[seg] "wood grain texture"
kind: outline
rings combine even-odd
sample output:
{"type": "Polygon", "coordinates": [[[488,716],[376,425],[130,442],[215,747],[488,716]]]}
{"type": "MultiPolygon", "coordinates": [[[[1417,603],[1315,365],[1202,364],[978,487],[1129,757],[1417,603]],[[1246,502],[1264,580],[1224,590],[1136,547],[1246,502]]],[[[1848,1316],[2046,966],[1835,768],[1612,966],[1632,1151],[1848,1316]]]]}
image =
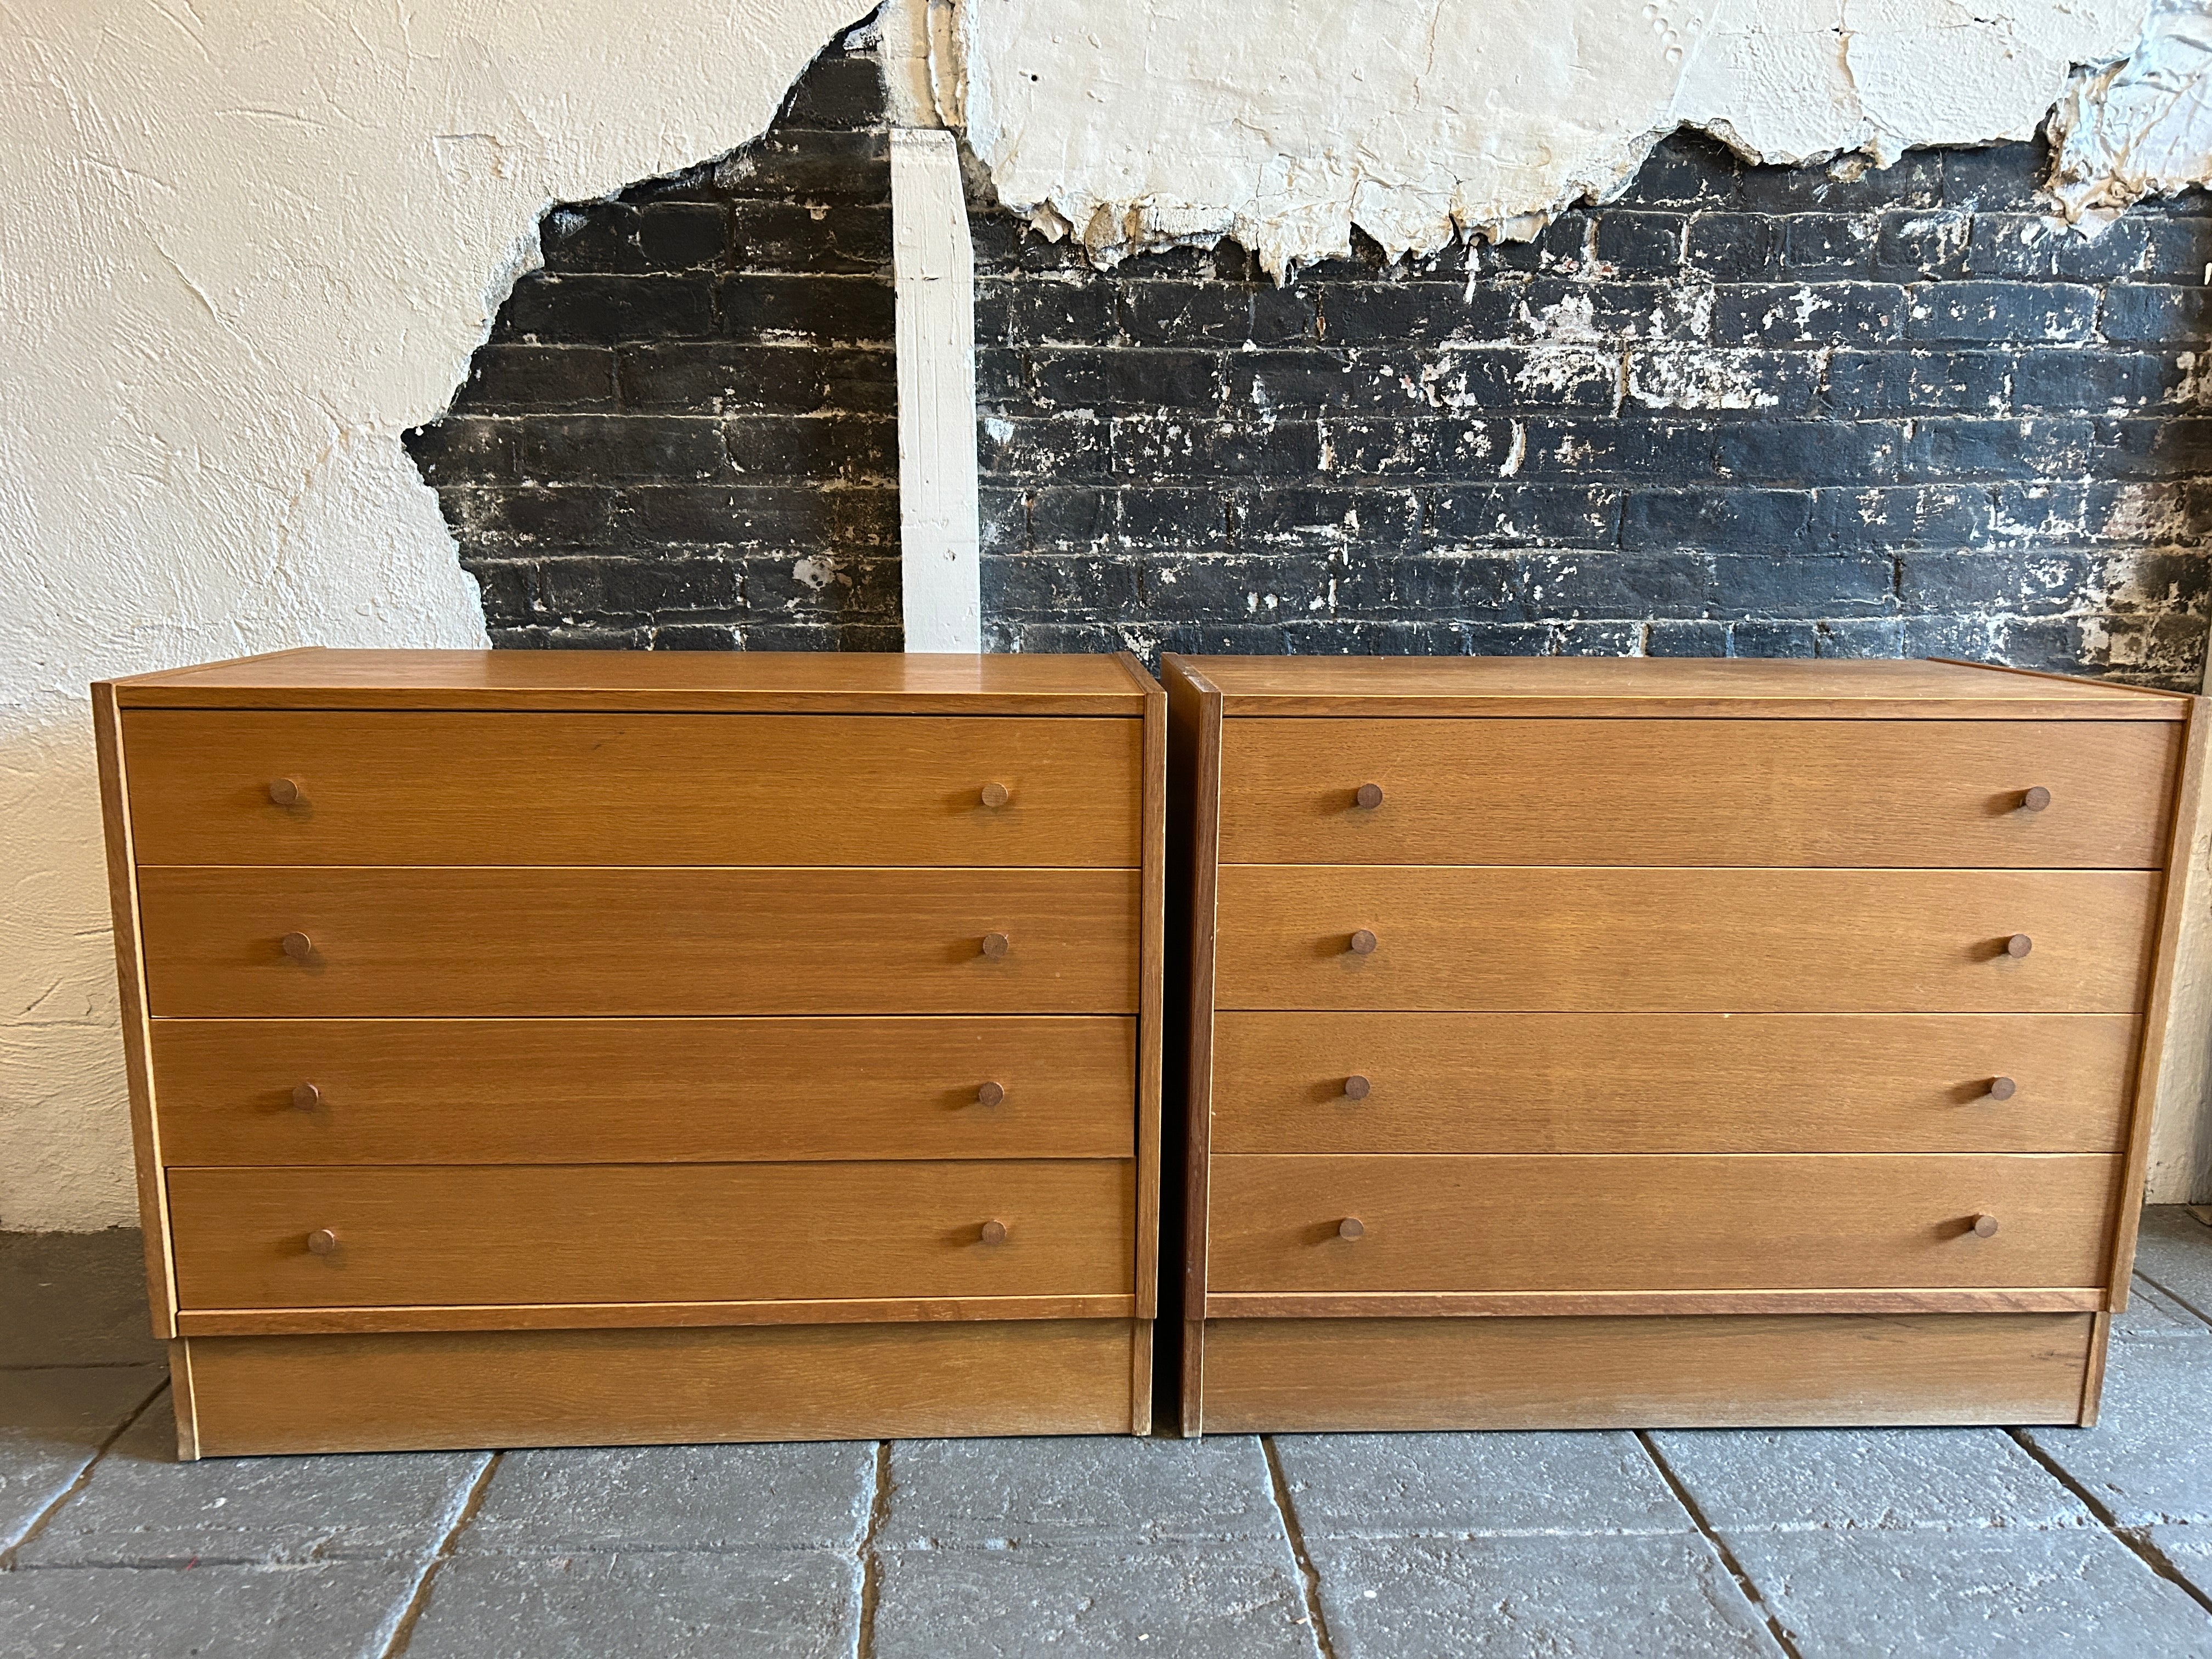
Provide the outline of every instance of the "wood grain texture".
{"type": "Polygon", "coordinates": [[[354,650],[308,648],[134,677],[114,683],[123,708],[546,709],[803,714],[1141,715],[1143,697],[1110,657],[1074,654],[933,655],[926,653],[712,652],[354,650]]]}
{"type": "Polygon", "coordinates": [[[1344,719],[1230,720],[1223,734],[1223,792],[1235,805],[1224,822],[1221,858],[1228,863],[2158,868],[2164,864],[2181,728],[2164,722],[1637,720],[1344,719]],[[2021,796],[2036,786],[2051,792],[2047,807],[2025,811],[2021,796]],[[1355,790],[1372,782],[1382,797],[1372,810],[1355,805],[1355,790]]]}
{"type": "Polygon", "coordinates": [[[173,1164],[231,1165],[781,1161],[823,1159],[1131,1158],[1136,1152],[1136,1026],[1128,1018],[595,1019],[155,1020],[151,1034],[165,1153],[173,1164]],[[1006,1091],[998,1106],[981,1105],[977,1090],[992,1080],[1006,1091]],[[293,1090],[305,1081],[318,1091],[311,1107],[295,1105],[293,1090]]]}
{"type": "Polygon", "coordinates": [[[1219,696],[1186,659],[1164,653],[1161,671],[1169,696],[1172,857],[1168,896],[1168,920],[1179,988],[1170,1138],[1180,1165],[1163,1183],[1170,1204],[1163,1231],[1182,1243],[1182,1269],[1171,1304],[1162,1314],[1173,1333],[1182,1434],[1195,1437],[1202,1429],[1204,1322],[1213,1055],[1222,722],[1219,696]]]}
{"type": "MultiPolygon", "coordinates": [[[[1142,757],[1142,878],[1138,970],[1137,1170],[1136,1284],[1139,1317],[1154,1318],[1158,1310],[1161,1136],[1164,1000],[1165,833],[1167,741],[1165,694],[1132,654],[1117,657],[1125,671],[1146,689],[1142,757]]],[[[1141,1410],[1149,1420],[1151,1383],[1148,1376],[1143,1386],[1141,1410]]],[[[1141,1408],[1133,1391],[1133,1418],[1141,1408]]]]}
{"type": "Polygon", "coordinates": [[[1066,1433],[1126,1433],[1133,1326],[1121,1320],[907,1326],[879,1325],[190,1339],[204,1455],[1066,1433]]]}
{"type": "Polygon", "coordinates": [[[1133,1165],[1071,1160],[1054,1163],[424,1167],[332,1170],[171,1170],[168,1178],[182,1306],[196,1309],[818,1300],[1132,1293],[1133,1165]],[[337,1249],[318,1256],[302,1241],[317,1228],[336,1233],[337,1249]],[[981,1243],[978,1228],[994,1218],[1009,1230],[1004,1244],[981,1243]]]}
{"type": "MultiPolygon", "coordinates": [[[[2095,1312],[2103,1304],[2101,1289],[2072,1288],[1514,1291],[1237,1292],[1210,1294],[1206,1309],[1208,1320],[1253,1318],[1378,1318],[1622,1316],[1854,1313],[2095,1312]]],[[[187,1333],[197,1334],[198,1315],[179,1315],[187,1333]]]]}
{"type": "Polygon", "coordinates": [[[177,1298],[171,1262],[169,1228],[161,1175],[162,1156],[151,1067],[148,991],[135,854],[128,810],[131,790],[113,684],[101,682],[90,687],[102,811],[104,845],[118,989],[118,1021],[123,1044],[150,1323],[156,1338],[174,1339],[177,1298]]]}
{"type": "Polygon", "coordinates": [[[171,1384],[171,1401],[176,1432],[177,1457],[179,1462],[197,1461],[200,1455],[187,1341],[173,1337],[167,1344],[171,1384]]]}
{"type": "Polygon", "coordinates": [[[233,868],[141,866],[139,888],[154,1012],[171,1017],[454,1017],[869,1013],[1136,1013],[1141,882],[1137,871],[233,868]],[[314,942],[309,962],[289,960],[277,941],[296,929],[314,942]],[[1013,941],[1002,960],[982,955],[981,937],[998,929],[1013,941]]]}
{"type": "Polygon", "coordinates": [[[1808,1426],[2066,1423],[2077,1420],[2094,1315],[1988,1314],[1884,1316],[1860,1315],[1644,1318],[1225,1322],[1209,1331],[1207,1428],[1217,1432],[1808,1426]]]}
{"type": "Polygon", "coordinates": [[[1136,720],[419,712],[323,713],[135,709],[124,719],[137,857],[147,865],[884,866],[1135,867],[1140,860],[1141,721],[1136,720]],[[269,792],[276,780],[296,783],[302,799],[279,806],[269,792]],[[1009,792],[1004,806],[987,807],[981,792],[994,782],[1009,792]]]}
{"type": "Polygon", "coordinates": [[[1048,1320],[1130,1319],[1136,1316],[1133,1295],[932,1297],[706,1302],[501,1304],[186,1310],[178,1315],[184,1337],[474,1330],[526,1330],[1048,1320]]]}
{"type": "Polygon", "coordinates": [[[2185,708],[2179,696],[2061,677],[2009,677],[1966,665],[1905,660],[1726,659],[1604,658],[1209,657],[1183,659],[1222,693],[1226,716],[1474,716],[1620,718],[2181,720],[2185,708]]]}
{"type": "MultiPolygon", "coordinates": [[[[2126,1308],[2165,1051],[2175,1014],[2179,944],[2190,918],[2185,907],[2191,892],[2188,867],[2197,840],[2198,815],[2205,787],[2208,744],[2212,743],[2205,698],[2187,699],[2191,713],[2185,759],[2173,800],[2153,956],[2142,1046],[2135,1076],[2134,1107],[2124,1167],[2118,1173],[2119,1191],[2107,1306],[2112,1312],[2126,1308]]],[[[2185,1032],[2183,1041],[2204,1042],[2203,1032],[2185,1032]]]]}
{"type": "Polygon", "coordinates": [[[1576,1156],[1572,1157],[1222,1156],[1213,1160],[1208,1293],[1295,1292],[2084,1287],[2104,1283],[2116,1210],[2117,1158],[2075,1155],[1576,1156]],[[1973,1237],[1967,1225],[1978,1212],[2000,1218],[1996,1237],[1973,1237]],[[1347,1241],[1336,1233],[1341,1218],[1358,1217],[1365,1236],[1347,1241]]]}
{"type": "Polygon", "coordinates": [[[2159,877],[2146,872],[1656,870],[1224,866],[1219,872],[1216,1000],[1219,1008],[1681,1012],[2138,1012],[2144,1005],[2159,877]],[[1349,934],[1373,929],[1380,946],[1364,957],[1346,948],[1349,934]],[[2033,937],[2033,954],[2010,959],[2002,944],[2014,933],[2033,937]]]}
{"type": "Polygon", "coordinates": [[[1212,1145],[1217,1152],[2118,1152],[2123,1147],[2140,1021],[2127,1015],[1833,1015],[1227,1012],[1216,1018],[1212,1145]],[[1344,1083],[1352,1074],[1367,1080],[1365,1097],[1347,1097],[1344,1083]],[[2002,1102],[1988,1091],[1999,1076],[2018,1086],[2002,1102]]]}

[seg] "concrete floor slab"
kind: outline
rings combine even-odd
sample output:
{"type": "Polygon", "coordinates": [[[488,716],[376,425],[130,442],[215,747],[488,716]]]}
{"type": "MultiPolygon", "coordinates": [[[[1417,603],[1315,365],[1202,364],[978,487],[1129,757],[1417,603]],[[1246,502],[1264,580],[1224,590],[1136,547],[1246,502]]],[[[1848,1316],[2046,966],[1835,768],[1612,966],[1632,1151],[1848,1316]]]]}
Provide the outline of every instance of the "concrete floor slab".
{"type": "Polygon", "coordinates": [[[2124,1528],[2172,1522],[2212,1523],[2212,1330],[2112,1344],[2109,1352],[2103,1403],[2098,1425],[2087,1429],[2039,1427],[2024,1431],[2028,1439],[2068,1473],[2124,1528]]]}
{"type": "Polygon", "coordinates": [[[1781,1656],[1782,1650],[1706,1539],[1693,1534],[1635,1536],[1482,1537],[1456,1540],[1308,1539],[1330,1646],[1337,1659],[1396,1659],[1400,1656],[1525,1659],[1531,1655],[1574,1656],[1574,1659],[1704,1659],[1704,1656],[1781,1656]]]}
{"type": "Polygon", "coordinates": [[[869,1650],[875,1659],[1025,1659],[1029,1656],[1171,1656],[1173,1659],[1314,1659],[1317,1653],[1297,1572],[1286,1547],[1276,1553],[1243,1546],[1205,1547],[1165,1544],[1133,1549],[1063,1544],[1033,1553],[1021,1549],[895,1552],[883,1556],[869,1650]]]}
{"type": "Polygon", "coordinates": [[[1859,1529],[1723,1534],[1734,1554],[1802,1659],[2206,1659],[2212,1655],[2212,1618],[2182,1589],[2153,1573],[2127,1547],[2101,1528],[1970,1530],[1890,1532],[1859,1529]]]}
{"type": "Polygon", "coordinates": [[[2136,1264],[2138,1271],[2174,1297],[2185,1302],[2206,1321],[2212,1322],[2212,1228],[2181,1206],[2160,1206],[2144,1210],[2138,1241],[2136,1264]]]}
{"type": "Polygon", "coordinates": [[[1285,1536],[1263,1452],[1255,1438],[1219,1436],[1200,1441],[1100,1437],[897,1442],[891,1448],[887,1511],[876,1539],[880,1548],[1025,1548],[1095,1544],[1127,1547],[1154,1542],[1282,1541],[1285,1536]]]}
{"type": "Polygon", "coordinates": [[[166,1345],[152,1335],[147,1308],[142,1235],[134,1228],[87,1234],[0,1233],[0,1366],[166,1364],[166,1345]]]}
{"type": "Polygon", "coordinates": [[[2199,1599],[2212,1607],[2212,1526],[2173,1525],[2152,1528],[2143,1535],[2150,1548],[2195,1590],[2199,1599]]]}
{"type": "Polygon", "coordinates": [[[486,1485],[480,1505],[459,1543],[463,1551],[538,1554],[658,1549],[719,1551],[813,1547],[850,1551],[860,1542],[869,1511],[878,1444],[860,1442],[776,1445],[720,1445],[521,1451],[507,1454],[486,1485]]]}
{"type": "Polygon", "coordinates": [[[2004,1431],[1994,1429],[1916,1428],[1898,1430],[1656,1431],[1650,1437],[1710,1525],[1717,1529],[1965,1527],[2078,1527],[2095,1524],[2088,1509],[2004,1431]]]}
{"type": "Polygon", "coordinates": [[[40,1514],[67,1489],[122,1423],[146,1405],[167,1381],[166,1370],[155,1367],[116,1366],[0,1371],[0,1553],[15,1547],[40,1514]]]}
{"type": "Polygon", "coordinates": [[[2206,1322],[2190,1308],[2138,1274],[2131,1281],[2129,1306],[2113,1318],[2110,1334],[2114,1341],[2143,1340],[2161,1335],[2191,1334],[2208,1328],[2206,1322]]]}
{"type": "Polygon", "coordinates": [[[404,1650],[408,1659],[845,1659],[855,1650],[860,1600],[858,1564],[852,1557],[823,1551],[713,1553],[658,1552],[525,1559],[489,1555],[453,1558],[441,1568],[404,1650]]]}
{"type": "Polygon", "coordinates": [[[173,1460],[173,1425],[164,1413],[148,1412],[119,1439],[74,1498],[24,1547],[19,1559],[27,1565],[264,1564],[428,1553],[450,1527],[489,1455],[481,1452],[214,1459],[180,1464],[173,1460]]]}
{"type": "Polygon", "coordinates": [[[67,1656],[67,1659],[379,1659],[412,1593],[419,1568],[409,1560],[385,1559],[275,1567],[46,1568],[0,1573],[0,1650],[14,1659],[67,1656]]]}
{"type": "Polygon", "coordinates": [[[1300,1525],[1308,1535],[1393,1536],[1689,1532],[1693,1524],[1633,1434],[1617,1432],[1496,1432],[1282,1436],[1273,1440],[1300,1525]]]}

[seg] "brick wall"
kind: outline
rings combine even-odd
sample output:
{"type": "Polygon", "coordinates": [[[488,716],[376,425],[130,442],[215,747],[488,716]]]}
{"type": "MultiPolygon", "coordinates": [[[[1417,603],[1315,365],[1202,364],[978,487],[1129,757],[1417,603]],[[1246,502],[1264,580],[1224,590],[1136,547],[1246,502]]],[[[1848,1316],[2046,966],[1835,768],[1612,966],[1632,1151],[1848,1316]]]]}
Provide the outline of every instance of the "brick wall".
{"type": "MultiPolygon", "coordinates": [[[[2031,210],[2035,147],[1920,153],[1863,177],[1741,166],[1711,142],[1683,136],[1661,147],[1620,201],[1565,215],[1540,240],[1386,266],[1372,246],[1275,289],[1237,246],[1138,258],[1103,271],[975,204],[987,639],[993,648],[1973,656],[2193,685],[2204,651],[2212,420],[2200,407],[2212,205],[2202,193],[2132,212],[2094,244],[2052,234],[2031,210]]],[[[833,50],[810,71],[769,135],[723,163],[548,216],[545,271],[519,283],[449,416],[410,439],[442,500],[500,643],[897,647],[895,427],[883,113],[872,65],[833,50]]]]}

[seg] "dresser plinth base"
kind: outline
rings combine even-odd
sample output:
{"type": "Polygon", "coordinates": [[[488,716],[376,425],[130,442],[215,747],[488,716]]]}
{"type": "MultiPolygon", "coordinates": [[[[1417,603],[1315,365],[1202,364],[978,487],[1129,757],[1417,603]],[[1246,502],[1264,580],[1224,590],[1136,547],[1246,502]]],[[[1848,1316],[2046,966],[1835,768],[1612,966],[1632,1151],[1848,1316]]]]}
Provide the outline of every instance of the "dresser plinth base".
{"type": "Polygon", "coordinates": [[[1203,1423],[1195,1420],[1186,1389],[1186,1433],[1452,1430],[2063,1424],[2093,1420],[2103,1336],[2094,1314],[1694,1316],[1585,1317],[1236,1319],[1207,1321],[1203,1334],[1203,1423]]]}
{"type": "Polygon", "coordinates": [[[184,1339],[172,1346],[182,1456],[582,1445],[1142,1432],[1149,1428],[1151,1321],[1089,1320],[952,1323],[416,1333],[184,1339]]]}

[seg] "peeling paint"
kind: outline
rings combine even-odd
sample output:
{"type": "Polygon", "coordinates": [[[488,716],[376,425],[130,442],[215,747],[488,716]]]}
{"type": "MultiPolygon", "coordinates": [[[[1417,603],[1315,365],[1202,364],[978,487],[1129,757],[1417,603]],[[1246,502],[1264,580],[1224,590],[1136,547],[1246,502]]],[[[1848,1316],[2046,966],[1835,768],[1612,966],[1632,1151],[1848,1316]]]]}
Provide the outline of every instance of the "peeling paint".
{"type": "Polygon", "coordinates": [[[2212,179],[2212,9],[2202,0],[2156,0],[2134,50],[2123,61],[2076,77],[2051,117],[2050,133],[2054,155],[2050,191],[2066,218],[2094,234],[2111,223],[2125,207],[2149,194],[2170,192],[2212,179]]]}
{"type": "Polygon", "coordinates": [[[1217,10],[1163,0],[1133,0],[1102,29],[1089,0],[963,0],[966,134],[1005,201],[1050,235],[1073,234],[1107,263],[1136,250],[1235,237],[1279,278],[1305,263],[1347,252],[1355,223],[1393,256],[1435,251],[1461,234],[1525,239],[1577,198],[1605,199],[1623,186],[1660,137],[1684,125],[1704,129],[1750,159],[1787,165],[1843,157],[1838,176],[1894,161],[1907,146],[1983,143],[2032,136],[2079,65],[2111,64],[2136,46],[2148,0],[2000,0],[1972,8],[1952,0],[1653,0],[1632,12],[1618,0],[1520,0],[1485,7],[1395,0],[1318,9],[1291,0],[1252,0],[1227,27],[1217,10]]]}

